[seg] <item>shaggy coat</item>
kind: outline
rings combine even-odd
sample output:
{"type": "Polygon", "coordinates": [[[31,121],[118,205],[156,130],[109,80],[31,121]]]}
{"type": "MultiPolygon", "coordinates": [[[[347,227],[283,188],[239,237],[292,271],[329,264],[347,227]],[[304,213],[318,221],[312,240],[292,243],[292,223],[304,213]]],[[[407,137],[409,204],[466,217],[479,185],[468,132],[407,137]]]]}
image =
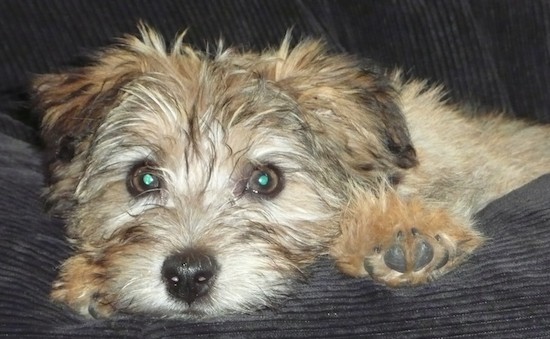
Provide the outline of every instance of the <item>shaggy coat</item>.
{"type": "Polygon", "coordinates": [[[482,243],[483,237],[474,228],[473,214],[495,198],[547,172],[550,166],[549,128],[510,120],[495,114],[473,119],[471,112],[444,103],[440,88],[431,88],[421,81],[403,81],[399,72],[388,73],[353,56],[330,53],[321,41],[305,40],[291,48],[288,37],[279,48],[256,53],[220,48],[213,53],[195,51],[179,36],[169,50],[158,33],[142,25],[140,37],[125,37],[119,44],[96,53],[92,65],[36,78],[34,89],[37,106],[43,117],[42,134],[49,151],[49,179],[45,195],[50,211],[65,220],[75,254],[63,263],[51,297],[83,314],[95,317],[127,312],[189,317],[201,317],[253,310],[275,304],[292,291],[293,282],[303,277],[304,268],[322,255],[332,255],[341,271],[353,276],[366,276],[392,286],[422,284],[452,269],[482,243]]]}

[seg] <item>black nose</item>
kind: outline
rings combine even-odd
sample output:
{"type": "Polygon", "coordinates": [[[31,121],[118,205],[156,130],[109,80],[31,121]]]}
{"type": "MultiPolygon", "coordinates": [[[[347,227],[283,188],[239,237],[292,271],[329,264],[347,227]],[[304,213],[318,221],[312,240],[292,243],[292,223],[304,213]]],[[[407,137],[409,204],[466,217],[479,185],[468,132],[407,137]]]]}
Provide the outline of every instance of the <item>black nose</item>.
{"type": "Polygon", "coordinates": [[[169,256],[164,262],[162,269],[162,276],[168,291],[172,296],[185,301],[189,304],[193,303],[197,299],[207,294],[213,282],[217,269],[217,264],[214,258],[201,250],[194,249],[191,249],[169,256]]]}

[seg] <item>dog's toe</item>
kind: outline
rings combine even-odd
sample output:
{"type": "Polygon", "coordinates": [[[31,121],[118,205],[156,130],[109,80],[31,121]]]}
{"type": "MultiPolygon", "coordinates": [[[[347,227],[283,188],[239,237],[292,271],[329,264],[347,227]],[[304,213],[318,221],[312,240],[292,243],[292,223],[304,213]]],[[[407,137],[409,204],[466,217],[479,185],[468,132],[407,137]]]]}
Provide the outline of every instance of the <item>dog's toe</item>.
{"type": "Polygon", "coordinates": [[[422,240],[417,243],[415,250],[413,271],[419,271],[430,263],[434,257],[434,253],[433,248],[430,243],[424,240],[422,240]]]}
{"type": "Polygon", "coordinates": [[[110,304],[106,302],[100,293],[96,292],[93,295],[88,306],[88,315],[94,319],[98,319],[110,316],[114,311],[110,304]]]}
{"type": "Polygon", "coordinates": [[[392,269],[398,272],[404,273],[407,269],[407,265],[406,256],[404,250],[400,244],[397,244],[388,249],[388,250],[384,256],[384,261],[387,266],[392,269]]]}

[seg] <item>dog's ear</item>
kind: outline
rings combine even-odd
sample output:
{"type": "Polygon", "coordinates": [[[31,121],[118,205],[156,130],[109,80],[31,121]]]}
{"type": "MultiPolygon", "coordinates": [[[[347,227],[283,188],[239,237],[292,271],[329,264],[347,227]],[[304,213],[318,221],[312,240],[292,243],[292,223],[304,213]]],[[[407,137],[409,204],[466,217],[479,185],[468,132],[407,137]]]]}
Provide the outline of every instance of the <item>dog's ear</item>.
{"type": "Polygon", "coordinates": [[[322,42],[309,40],[300,43],[294,48],[290,49],[287,39],[279,50],[275,52],[274,65],[267,72],[267,76],[297,101],[301,109],[307,111],[307,115],[311,118],[310,127],[319,131],[321,142],[332,152],[336,152],[352,169],[360,172],[378,170],[388,173],[414,167],[417,163],[416,153],[410,138],[406,121],[401,109],[391,80],[382,70],[350,56],[329,53],[322,42]]]}
{"type": "Polygon", "coordinates": [[[166,55],[166,47],[162,38],[158,33],[144,24],[139,24],[141,37],[128,35],[118,41],[119,43],[89,56],[89,61],[86,66],[72,68],[59,74],[50,74],[38,76],[34,79],[32,89],[35,109],[42,118],[42,134],[46,144],[58,153],[61,160],[70,160],[74,145],[91,133],[99,126],[106,113],[112,109],[120,98],[120,89],[130,81],[151,70],[157,59],[166,55]]]}
{"type": "Polygon", "coordinates": [[[155,58],[165,52],[165,47],[161,37],[147,27],[141,26],[142,38],[127,36],[119,44],[92,55],[87,65],[70,69],[58,74],[49,74],[37,76],[32,85],[33,108],[42,119],[41,130],[42,138],[46,147],[47,164],[49,168],[47,196],[49,205],[54,213],[61,214],[70,208],[74,190],[85,165],[84,158],[94,134],[107,115],[122,99],[123,94],[121,89],[133,79],[148,71],[155,58]]]}
{"type": "Polygon", "coordinates": [[[47,209],[53,214],[63,217],[71,210],[75,203],[74,191],[85,166],[86,152],[89,148],[91,138],[107,113],[116,104],[120,94],[119,90],[124,82],[125,76],[123,72],[116,72],[114,67],[110,72],[106,72],[106,65],[99,65],[74,69],[64,73],[58,74],[41,75],[36,78],[33,85],[34,108],[42,118],[41,135],[46,148],[45,159],[48,170],[46,196],[47,209]]]}
{"type": "Polygon", "coordinates": [[[116,102],[118,95],[118,91],[122,83],[122,75],[118,73],[112,73],[106,78],[101,78],[94,67],[84,67],[60,74],[51,74],[38,76],[33,83],[34,106],[41,116],[42,120],[42,136],[48,150],[52,152],[55,158],[63,162],[70,162],[75,155],[77,144],[93,132],[100,123],[106,113],[116,102]]]}

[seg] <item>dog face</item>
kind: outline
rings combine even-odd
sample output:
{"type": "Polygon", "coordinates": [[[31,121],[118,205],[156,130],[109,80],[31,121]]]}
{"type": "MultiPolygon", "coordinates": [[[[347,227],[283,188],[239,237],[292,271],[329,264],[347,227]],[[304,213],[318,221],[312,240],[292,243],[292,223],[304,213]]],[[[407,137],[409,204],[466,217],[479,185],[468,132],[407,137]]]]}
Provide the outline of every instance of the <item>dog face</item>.
{"type": "Polygon", "coordinates": [[[81,260],[67,260],[54,287],[54,298],[78,308],[68,290],[80,288],[96,302],[109,305],[113,310],[191,316],[215,315],[230,312],[244,312],[271,304],[290,291],[293,281],[301,276],[305,266],[324,253],[339,231],[339,219],[353,185],[374,186],[378,181],[399,176],[401,172],[417,163],[402,114],[394,102],[391,85],[379,71],[363,69],[354,58],[329,54],[320,42],[306,40],[291,49],[287,39],[279,49],[256,53],[221,49],[212,55],[195,51],[178,39],[168,52],[161,38],[153,31],[142,26],[142,39],[127,37],[120,45],[100,52],[92,65],[61,74],[40,76],[35,83],[37,106],[43,113],[43,137],[50,153],[47,201],[52,211],[67,221],[67,232],[81,260]],[[74,282],[74,272],[84,271],[93,266],[94,278],[74,282]]]}

